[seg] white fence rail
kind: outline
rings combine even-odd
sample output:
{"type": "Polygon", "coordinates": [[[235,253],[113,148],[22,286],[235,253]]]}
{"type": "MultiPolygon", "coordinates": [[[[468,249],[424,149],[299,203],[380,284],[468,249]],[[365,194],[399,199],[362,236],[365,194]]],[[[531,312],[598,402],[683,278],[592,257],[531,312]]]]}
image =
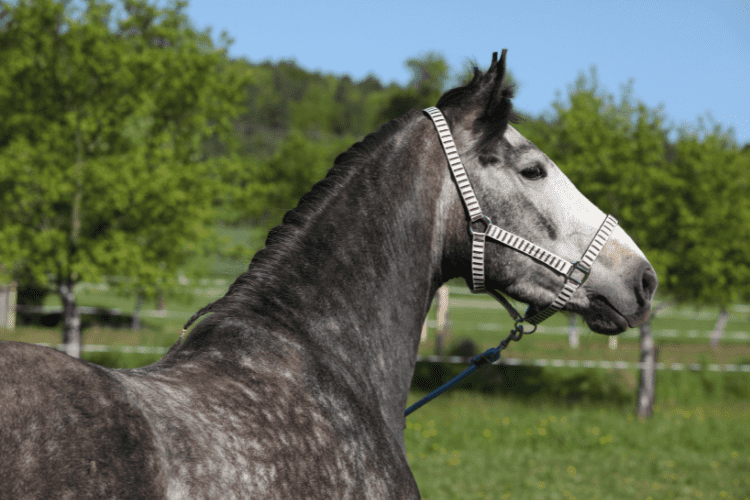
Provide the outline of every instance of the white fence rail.
{"type": "MultiPolygon", "coordinates": [[[[525,366],[564,368],[633,369],[642,369],[642,363],[621,361],[609,361],[544,359],[500,358],[494,365],[525,366]]],[[[741,372],[750,373],[750,365],[728,364],[710,364],[656,363],[657,370],[684,371],[741,372]]],[[[119,346],[91,345],[85,344],[82,348],[83,352],[116,352],[130,354],[134,353],[143,354],[165,354],[169,349],[165,347],[137,346],[119,346]]],[[[447,356],[426,356],[418,355],[416,361],[458,364],[471,364],[471,357],[447,356]]],[[[36,343],[36,345],[51,347],[64,352],[65,344],[36,343]]]]}
{"type": "MultiPolygon", "coordinates": [[[[501,358],[496,364],[515,366],[564,367],[571,368],[626,369],[642,369],[642,363],[621,361],[501,358]]],[[[736,364],[709,364],[656,363],[657,370],[685,371],[740,372],[750,373],[750,365],[736,364]]],[[[474,296],[469,290],[459,287],[449,287],[450,300],[446,293],[445,300],[452,307],[494,309],[503,310],[496,302],[472,300],[461,298],[461,296],[474,296]]],[[[150,354],[165,354],[169,348],[142,346],[123,346],[83,345],[83,352],[112,352],[150,354]]],[[[192,285],[194,293],[203,296],[222,296],[229,284],[229,280],[203,280],[198,283],[185,283],[186,287],[192,285]]],[[[698,330],[654,329],[654,337],[709,339],[711,332],[698,330]]],[[[716,318],[716,313],[711,311],[688,311],[669,308],[661,310],[658,317],[674,317],[707,320],[716,318]]],[[[165,318],[186,318],[190,314],[179,311],[157,310],[142,310],[138,313],[142,317],[165,318]]],[[[468,364],[472,359],[453,356],[417,356],[419,361],[468,364]]],[[[39,306],[24,306],[16,305],[15,309],[19,311],[48,314],[61,313],[61,307],[39,306]]],[[[117,309],[107,309],[91,307],[80,307],[80,313],[121,315],[130,314],[117,309]]],[[[554,327],[541,325],[536,332],[548,335],[568,335],[569,327],[554,327]]],[[[742,341],[750,341],[750,331],[734,331],[725,333],[723,340],[742,341]]],[[[503,330],[508,326],[500,323],[471,323],[475,330],[496,331],[503,330]]],[[[426,327],[434,329],[443,327],[446,320],[444,309],[438,320],[427,320],[426,327]]],[[[734,305],[729,310],[736,315],[750,314],[750,305],[734,305]]],[[[102,284],[84,284],[78,286],[105,292],[109,286],[102,284]]],[[[37,344],[64,350],[64,345],[37,344]]]]}

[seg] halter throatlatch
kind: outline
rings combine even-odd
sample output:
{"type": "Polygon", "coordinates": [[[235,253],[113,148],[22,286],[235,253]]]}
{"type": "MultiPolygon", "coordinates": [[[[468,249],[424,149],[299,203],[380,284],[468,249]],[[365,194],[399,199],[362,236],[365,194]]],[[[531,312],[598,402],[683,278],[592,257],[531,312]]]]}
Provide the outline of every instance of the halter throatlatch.
{"type": "Polygon", "coordinates": [[[434,123],[464,204],[469,215],[469,231],[472,236],[472,282],[470,286],[473,293],[487,293],[503,305],[515,321],[515,326],[511,333],[497,346],[471,359],[472,366],[407,409],[405,415],[409,414],[455,385],[484,364],[493,363],[499,359],[502,350],[506,348],[511,341],[519,341],[524,334],[535,332],[537,325],[561,309],[570,299],[574,293],[588,278],[593,263],[617,224],[617,220],[608,214],[581,259],[572,263],[536,245],[493,224],[490,218],[483,214],[472,186],[458,153],[446,120],[438,108],[431,107],[424,110],[434,123]],[[532,316],[528,316],[529,308],[524,316],[520,315],[505,297],[496,291],[485,287],[484,247],[487,237],[532,257],[566,278],[563,288],[552,303],[532,316]],[[524,331],[523,323],[528,323],[534,326],[531,331],[524,331]],[[480,220],[484,227],[482,231],[476,229],[480,220]]]}

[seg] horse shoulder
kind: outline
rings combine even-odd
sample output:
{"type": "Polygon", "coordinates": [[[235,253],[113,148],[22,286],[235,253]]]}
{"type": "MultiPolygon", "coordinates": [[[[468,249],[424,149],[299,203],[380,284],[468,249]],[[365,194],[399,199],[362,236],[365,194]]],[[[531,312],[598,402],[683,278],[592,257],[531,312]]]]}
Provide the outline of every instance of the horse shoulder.
{"type": "Polygon", "coordinates": [[[141,412],[127,397],[121,385],[108,369],[70,357],[53,349],[14,342],[5,342],[0,345],[0,466],[3,472],[5,492],[12,498],[41,498],[70,496],[77,498],[131,498],[158,497],[163,494],[160,484],[160,467],[155,463],[154,440],[150,425],[141,412]]]}
{"type": "MultiPolygon", "coordinates": [[[[200,355],[141,371],[118,372],[155,430],[159,447],[167,457],[168,492],[179,492],[190,498],[229,498],[241,491],[240,498],[250,496],[262,497],[270,492],[292,498],[379,498],[392,496],[395,490],[403,497],[417,490],[413,478],[377,407],[363,406],[360,391],[334,376],[335,370],[317,361],[320,357],[313,346],[279,332],[232,320],[212,317],[198,326],[195,342],[209,329],[220,339],[241,338],[244,343],[238,350],[215,349],[216,344],[203,341],[200,355]]],[[[186,351],[192,347],[188,339],[186,351]]]]}

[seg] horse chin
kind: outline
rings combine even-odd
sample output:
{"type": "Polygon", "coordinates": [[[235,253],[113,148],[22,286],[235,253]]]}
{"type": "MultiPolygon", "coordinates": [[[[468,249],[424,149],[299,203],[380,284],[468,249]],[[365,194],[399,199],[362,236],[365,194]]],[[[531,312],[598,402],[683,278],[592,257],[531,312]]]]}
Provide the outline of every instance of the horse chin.
{"type": "Polygon", "coordinates": [[[594,332],[606,335],[616,335],[625,332],[630,326],[627,319],[621,314],[603,297],[596,297],[591,300],[590,306],[582,315],[589,328],[594,332]]]}

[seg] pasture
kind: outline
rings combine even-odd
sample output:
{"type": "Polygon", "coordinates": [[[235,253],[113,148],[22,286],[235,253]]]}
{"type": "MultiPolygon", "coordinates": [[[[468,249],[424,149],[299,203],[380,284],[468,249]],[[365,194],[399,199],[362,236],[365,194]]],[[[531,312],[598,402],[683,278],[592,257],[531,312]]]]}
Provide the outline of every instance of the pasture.
{"type": "Polygon", "coordinates": [[[458,391],[443,396],[409,416],[405,433],[409,462],[425,499],[595,499],[599,500],[616,499],[750,499],[750,429],[747,425],[750,402],[742,401],[683,404],[676,402],[659,404],[651,420],[642,422],[633,417],[633,406],[601,403],[565,404],[559,401],[497,397],[458,391]]]}
{"type": "MultiPolygon", "coordinates": [[[[522,370],[524,381],[519,390],[507,392],[501,386],[487,394],[479,390],[454,390],[408,416],[405,434],[409,462],[425,499],[485,498],[498,499],[738,499],[750,498],[750,429],[746,424],[750,415],[750,373],[720,373],[662,370],[657,375],[657,405],[652,419],[641,423],[634,416],[637,370],[538,368],[522,370]]],[[[145,303],[142,331],[95,326],[84,329],[84,343],[114,347],[112,352],[84,352],[84,359],[111,366],[134,368],[160,359],[160,354],[120,353],[116,346],[169,347],[178,337],[183,321],[200,306],[224,293],[222,283],[206,282],[166,301],[164,312],[153,311],[155,304],[145,303]]],[[[666,308],[653,322],[656,341],[660,348],[659,361],[666,363],[750,364],[750,343],[742,337],[748,328],[747,311],[735,308],[729,320],[726,337],[718,350],[710,349],[707,336],[716,320],[710,309],[666,308]]],[[[540,327],[540,331],[511,345],[503,356],[524,360],[541,359],[639,361],[638,330],[631,330],[619,337],[617,350],[610,349],[608,339],[581,328],[580,348],[570,349],[565,332],[569,319],[559,313],[540,327]]],[[[506,314],[486,297],[453,293],[445,342],[447,353],[467,337],[483,348],[494,346],[511,326],[506,314]]],[[[83,286],[78,291],[80,305],[115,308],[131,313],[134,299],[115,295],[102,286],[83,286]]],[[[20,325],[16,330],[0,330],[0,339],[57,344],[60,339],[59,329],[20,325]]],[[[430,329],[428,339],[419,349],[422,355],[434,355],[434,329],[430,329]]],[[[410,398],[410,404],[425,393],[415,389],[410,398]]],[[[46,305],[57,306],[57,297],[49,296],[46,305]]]]}

